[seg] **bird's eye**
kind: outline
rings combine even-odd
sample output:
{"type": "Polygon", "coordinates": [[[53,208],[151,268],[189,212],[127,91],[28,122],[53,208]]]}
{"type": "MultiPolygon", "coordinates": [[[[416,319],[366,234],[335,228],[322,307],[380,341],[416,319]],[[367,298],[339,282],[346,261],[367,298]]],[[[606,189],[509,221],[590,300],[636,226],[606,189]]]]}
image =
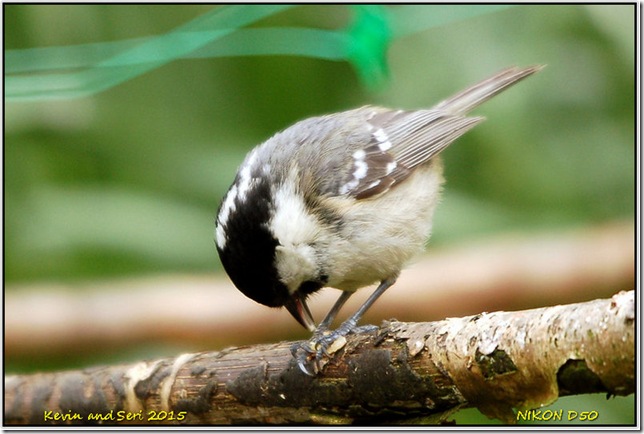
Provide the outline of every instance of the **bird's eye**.
{"type": "Polygon", "coordinates": [[[318,290],[323,286],[323,284],[319,282],[315,281],[306,281],[302,283],[298,289],[298,293],[299,292],[303,294],[309,294],[318,290]]]}

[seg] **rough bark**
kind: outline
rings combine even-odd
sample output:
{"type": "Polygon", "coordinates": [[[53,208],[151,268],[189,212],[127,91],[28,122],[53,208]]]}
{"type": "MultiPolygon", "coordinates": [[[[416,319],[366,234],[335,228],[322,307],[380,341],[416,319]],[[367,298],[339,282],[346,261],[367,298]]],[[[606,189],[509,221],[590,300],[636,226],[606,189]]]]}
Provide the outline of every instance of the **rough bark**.
{"type": "Polygon", "coordinates": [[[627,396],[635,391],[634,292],[618,293],[610,299],[515,312],[498,312],[428,323],[385,322],[378,330],[349,336],[346,343],[325,366],[322,374],[314,378],[304,375],[293,362],[289,342],[241,347],[221,351],[180,355],[176,358],[66,372],[5,377],[5,425],[97,424],[349,424],[441,422],[457,409],[475,406],[487,415],[510,423],[516,420],[512,409],[530,409],[549,404],[563,395],[599,392],[627,396]]]}

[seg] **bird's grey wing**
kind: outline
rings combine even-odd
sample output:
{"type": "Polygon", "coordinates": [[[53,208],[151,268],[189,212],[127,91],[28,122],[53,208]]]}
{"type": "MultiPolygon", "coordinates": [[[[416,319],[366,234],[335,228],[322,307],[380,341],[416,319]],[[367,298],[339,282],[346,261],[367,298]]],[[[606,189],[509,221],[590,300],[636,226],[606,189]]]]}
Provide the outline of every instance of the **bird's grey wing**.
{"type": "Polygon", "coordinates": [[[420,110],[416,111],[389,111],[377,113],[367,121],[369,136],[366,146],[353,152],[351,156],[353,163],[345,182],[339,189],[339,194],[350,194],[359,200],[385,192],[397,183],[404,181],[415,167],[428,161],[440,152],[455,140],[477,124],[483,118],[450,115],[436,110],[420,110]]]}
{"type": "Polygon", "coordinates": [[[343,183],[339,186],[338,193],[344,195],[350,195],[358,199],[364,199],[384,192],[396,184],[405,180],[414,168],[428,161],[484,119],[480,117],[467,117],[466,113],[524,78],[540,70],[543,66],[533,66],[526,68],[508,68],[474,85],[439,103],[431,109],[409,111],[380,109],[374,108],[369,112],[363,110],[365,124],[363,146],[352,151],[351,158],[352,164],[348,166],[343,183]]]}

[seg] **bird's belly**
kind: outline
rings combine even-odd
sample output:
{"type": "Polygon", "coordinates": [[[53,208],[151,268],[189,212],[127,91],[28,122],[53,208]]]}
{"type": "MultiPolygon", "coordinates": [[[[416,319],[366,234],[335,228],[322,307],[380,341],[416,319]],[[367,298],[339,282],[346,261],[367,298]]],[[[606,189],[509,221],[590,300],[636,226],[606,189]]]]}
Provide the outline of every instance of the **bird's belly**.
{"type": "Polygon", "coordinates": [[[397,276],[406,263],[422,251],[431,231],[431,220],[438,198],[442,181],[442,175],[439,160],[433,164],[418,168],[410,177],[381,196],[357,201],[347,209],[344,219],[345,225],[336,237],[334,248],[329,250],[333,255],[327,263],[335,264],[328,272],[328,286],[348,291],[354,291],[364,286],[397,276]]]}

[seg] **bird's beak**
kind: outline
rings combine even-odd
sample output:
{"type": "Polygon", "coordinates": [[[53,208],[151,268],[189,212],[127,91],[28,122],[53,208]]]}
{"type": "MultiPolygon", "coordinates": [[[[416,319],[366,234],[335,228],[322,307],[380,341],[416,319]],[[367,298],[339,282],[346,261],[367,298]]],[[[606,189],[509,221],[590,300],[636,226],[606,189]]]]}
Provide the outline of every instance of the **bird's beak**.
{"type": "Polygon", "coordinates": [[[307,329],[312,332],[315,330],[316,326],[310,311],[306,303],[305,296],[295,293],[288,300],[285,306],[286,308],[291,314],[301,325],[307,329]]]}

